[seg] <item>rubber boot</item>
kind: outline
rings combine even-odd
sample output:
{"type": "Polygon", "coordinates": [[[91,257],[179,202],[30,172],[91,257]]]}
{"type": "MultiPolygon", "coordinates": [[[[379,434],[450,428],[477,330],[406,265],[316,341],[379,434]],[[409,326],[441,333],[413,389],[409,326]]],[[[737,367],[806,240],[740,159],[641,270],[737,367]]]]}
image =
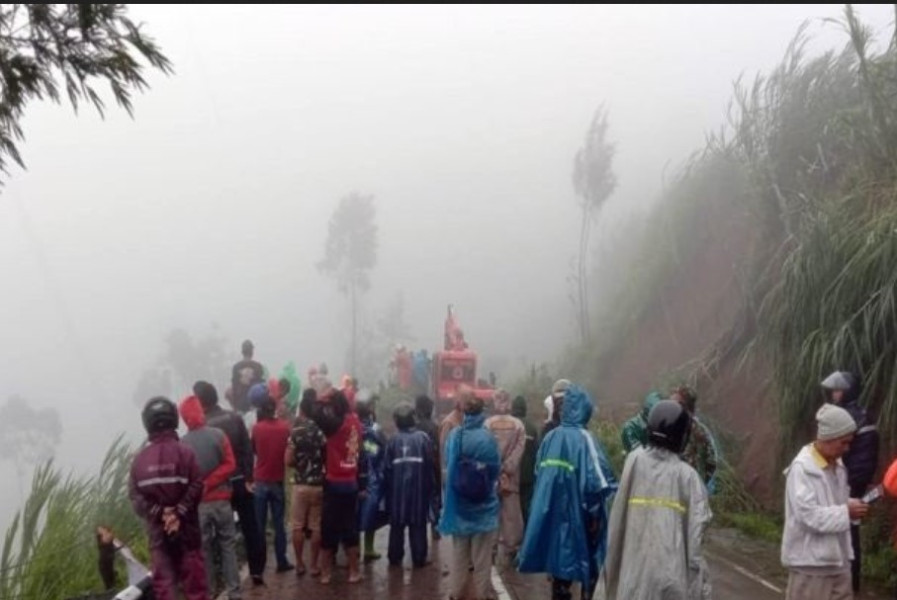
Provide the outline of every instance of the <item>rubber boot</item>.
{"type": "Polygon", "coordinates": [[[377,560],[381,558],[381,554],[377,553],[374,548],[374,543],[375,531],[366,531],[364,534],[364,560],[365,562],[377,560]]]}

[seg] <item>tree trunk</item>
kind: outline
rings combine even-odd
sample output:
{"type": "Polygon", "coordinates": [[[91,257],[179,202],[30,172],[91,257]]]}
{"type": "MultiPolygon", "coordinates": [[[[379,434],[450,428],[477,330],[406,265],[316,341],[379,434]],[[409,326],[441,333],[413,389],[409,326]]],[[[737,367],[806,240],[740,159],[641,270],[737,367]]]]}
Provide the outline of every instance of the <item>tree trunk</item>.
{"type": "Polygon", "coordinates": [[[590,331],[588,297],[588,278],[587,261],[590,226],[589,204],[585,201],[582,207],[581,228],[579,246],[578,277],[577,276],[580,332],[582,342],[588,342],[590,335],[590,331]]]}
{"type": "Polygon", "coordinates": [[[895,22],[895,27],[894,32],[892,38],[892,46],[897,46],[897,4],[894,4],[895,22]]]}
{"type": "Polygon", "coordinates": [[[352,324],[351,343],[350,368],[350,375],[353,377],[357,376],[356,372],[357,360],[357,284],[353,277],[350,290],[351,298],[352,324]]]}

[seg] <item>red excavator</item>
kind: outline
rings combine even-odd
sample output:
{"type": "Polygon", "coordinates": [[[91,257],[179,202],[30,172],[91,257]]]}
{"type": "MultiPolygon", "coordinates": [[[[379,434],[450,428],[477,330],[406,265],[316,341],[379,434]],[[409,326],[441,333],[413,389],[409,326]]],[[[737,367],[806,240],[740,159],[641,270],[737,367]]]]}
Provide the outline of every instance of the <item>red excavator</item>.
{"type": "Polygon", "coordinates": [[[444,347],[442,351],[434,353],[432,361],[431,384],[437,416],[441,416],[451,411],[454,405],[457,388],[464,383],[471,386],[477,396],[483,399],[487,404],[491,403],[494,392],[494,384],[477,378],[477,354],[470,349],[454,315],[453,307],[449,304],[447,317],[445,322],[444,347]]]}

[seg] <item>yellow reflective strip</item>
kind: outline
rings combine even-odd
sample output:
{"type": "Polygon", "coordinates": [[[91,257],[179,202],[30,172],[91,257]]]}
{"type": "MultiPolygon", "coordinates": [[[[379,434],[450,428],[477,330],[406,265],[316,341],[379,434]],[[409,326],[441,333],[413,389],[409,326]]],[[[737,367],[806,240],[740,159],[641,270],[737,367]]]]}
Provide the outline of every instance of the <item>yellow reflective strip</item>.
{"type": "Polygon", "coordinates": [[[574,465],[566,461],[561,460],[557,459],[547,459],[540,462],[540,467],[548,467],[550,466],[564,468],[570,471],[574,471],[575,469],[574,465]]]}
{"type": "Polygon", "coordinates": [[[667,508],[675,510],[681,513],[686,513],[686,507],[680,503],[674,500],[662,498],[633,497],[629,499],[629,504],[634,505],[667,508]]]}

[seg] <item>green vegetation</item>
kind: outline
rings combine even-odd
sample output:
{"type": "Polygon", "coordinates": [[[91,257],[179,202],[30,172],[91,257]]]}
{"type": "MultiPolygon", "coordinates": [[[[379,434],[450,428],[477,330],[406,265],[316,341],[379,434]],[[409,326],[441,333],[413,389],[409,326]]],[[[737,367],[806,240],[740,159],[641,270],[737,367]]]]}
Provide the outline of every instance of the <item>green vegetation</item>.
{"type": "Polygon", "coordinates": [[[32,101],[49,99],[59,104],[64,96],[76,111],[83,104],[93,105],[102,117],[107,106],[94,86],[107,83],[117,105],[133,114],[132,93],[148,89],[140,59],[166,74],[172,73],[172,65],[151,37],[147,36],[141,25],[129,20],[127,4],[3,4],[0,8],[0,128],[0,173],[7,174],[10,159],[21,167],[25,166],[17,145],[25,138],[21,123],[27,105],[32,101]]]}
{"type": "Polygon", "coordinates": [[[782,65],[768,78],[758,78],[751,88],[739,88],[732,154],[750,169],[755,206],[765,214],[766,234],[779,245],[763,265],[755,287],[758,303],[755,351],[767,353],[773,368],[782,427],[784,457],[795,451],[794,433],[807,425],[820,402],[818,383],[821,375],[836,368],[857,370],[867,383],[863,400],[878,407],[886,430],[893,426],[897,396],[897,375],[891,367],[897,358],[892,340],[897,332],[897,271],[893,270],[897,253],[897,170],[897,147],[897,106],[890,100],[897,92],[897,80],[893,75],[897,50],[893,45],[877,56],[870,51],[870,33],[847,7],[842,25],[851,38],[846,50],[810,59],[804,58],[802,35],[794,41],[782,65]]]}
{"type": "Polygon", "coordinates": [[[845,50],[807,58],[805,30],[800,30],[780,66],[767,76],[759,76],[749,85],[737,82],[727,130],[710,138],[705,149],[694,156],[668,186],[645,227],[625,232],[625,237],[638,240],[625,245],[605,260],[623,275],[602,274],[604,294],[597,306],[600,326],[596,343],[575,350],[565,363],[577,378],[597,387],[616,353],[647,314],[664,312],[664,293],[702,249],[710,228],[721,225],[719,219],[743,221],[751,234],[750,253],[735,267],[742,295],[739,315],[729,331],[697,357],[685,357],[677,375],[687,379],[714,375],[721,360],[734,356],[743,360],[764,356],[773,367],[774,388],[783,427],[783,456],[790,456],[795,448],[794,433],[807,425],[820,401],[818,381],[833,368],[856,369],[867,381],[864,400],[880,409],[883,425],[889,429],[897,415],[897,372],[890,368],[897,359],[897,272],[893,267],[897,253],[897,104],[891,100],[897,95],[897,48],[892,44],[879,54],[873,53],[871,35],[848,6],[843,20],[837,23],[849,36],[845,50]]]}
{"type": "Polygon", "coordinates": [[[897,552],[890,540],[893,533],[894,524],[891,507],[885,505],[874,508],[864,522],[862,543],[863,549],[862,560],[864,577],[870,580],[886,584],[892,590],[897,583],[897,573],[894,568],[897,564],[897,552]]]}
{"type": "MultiPolygon", "coordinates": [[[[112,444],[97,475],[92,477],[66,476],[50,462],[38,468],[34,476],[30,494],[23,508],[15,517],[5,536],[0,554],[0,597],[29,599],[48,598],[62,598],[103,590],[97,567],[96,527],[101,524],[110,527],[119,538],[130,545],[139,559],[147,560],[148,547],[142,524],[132,510],[128,494],[128,480],[133,450],[119,439],[112,444]]],[[[122,571],[120,582],[127,581],[122,571]]]]}
{"type": "MultiPolygon", "coordinates": [[[[707,249],[705,242],[709,229],[737,222],[748,235],[747,251],[733,267],[741,294],[729,329],[696,356],[685,357],[674,375],[688,381],[712,381],[724,363],[739,368],[752,361],[770,366],[770,392],[779,413],[781,462],[789,460],[811,431],[815,412],[821,402],[819,380],[834,368],[859,371],[866,383],[862,399],[879,417],[885,443],[883,454],[890,457],[897,417],[897,344],[897,192],[897,45],[891,40],[878,51],[869,28],[861,24],[849,4],[841,20],[829,23],[844,30],[847,43],[843,51],[807,56],[804,28],[799,31],[780,65],[770,73],[736,85],[728,127],[710,138],[705,149],[692,158],[665,191],[646,226],[625,231],[630,240],[604,261],[626,276],[602,275],[604,294],[597,307],[599,330],[595,343],[574,350],[565,363],[574,377],[598,388],[618,353],[648,315],[665,315],[665,295],[707,249]]],[[[714,506],[718,521],[770,541],[778,541],[781,516],[763,512],[745,489],[731,466],[724,465],[714,506]]],[[[880,580],[890,577],[892,520],[882,516],[880,525],[865,527],[867,551],[864,561],[870,575],[880,580]]],[[[727,457],[738,456],[738,448],[727,448],[727,457]]]]}
{"type": "Polygon", "coordinates": [[[602,445],[610,462],[615,475],[619,479],[622,473],[625,459],[624,450],[622,444],[621,431],[620,427],[609,421],[599,419],[592,427],[593,434],[595,433],[602,445]]]}

